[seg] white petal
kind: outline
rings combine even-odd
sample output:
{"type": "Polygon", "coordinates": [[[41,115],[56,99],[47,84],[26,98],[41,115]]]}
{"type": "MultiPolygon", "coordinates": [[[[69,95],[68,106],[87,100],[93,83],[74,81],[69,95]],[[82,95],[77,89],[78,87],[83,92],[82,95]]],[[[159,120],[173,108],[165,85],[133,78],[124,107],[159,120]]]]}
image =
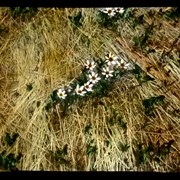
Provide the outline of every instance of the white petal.
{"type": "Polygon", "coordinates": [[[106,68],[103,68],[104,73],[106,70],[106,68]]]}
{"type": "Polygon", "coordinates": [[[118,56],[116,56],[115,55],[114,60],[117,60],[118,58],[118,56]]]}
{"type": "Polygon", "coordinates": [[[120,62],[121,62],[122,65],[125,61],[123,59],[122,58],[120,62]]]}

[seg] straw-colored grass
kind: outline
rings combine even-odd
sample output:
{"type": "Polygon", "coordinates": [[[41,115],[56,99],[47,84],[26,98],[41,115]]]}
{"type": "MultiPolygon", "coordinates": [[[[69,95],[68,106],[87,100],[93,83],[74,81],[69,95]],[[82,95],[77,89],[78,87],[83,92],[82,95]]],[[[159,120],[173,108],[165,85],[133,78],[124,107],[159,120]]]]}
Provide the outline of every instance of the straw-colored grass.
{"type": "MultiPolygon", "coordinates": [[[[158,12],[159,8],[137,8],[137,14],[144,14],[145,24],[153,22],[157,25],[150,39],[149,47],[155,48],[157,52],[145,54],[133,45],[133,37],[143,33],[143,25],[139,25],[136,30],[132,29],[128,20],[119,25],[118,32],[116,33],[101,26],[96,20],[97,10],[93,8],[82,8],[83,25],[75,30],[68,17],[78,13],[79,8],[70,9],[66,8],[39,8],[37,15],[29,20],[13,19],[9,12],[9,8],[0,8],[0,23],[9,30],[0,36],[0,42],[0,151],[6,150],[7,154],[11,152],[17,154],[21,152],[23,156],[17,166],[18,170],[69,171],[89,171],[93,170],[102,171],[157,171],[162,172],[179,171],[180,157],[180,88],[179,78],[180,74],[179,61],[179,39],[180,25],[178,21],[174,26],[172,20],[167,20],[157,15],[151,19],[148,13],[150,11],[158,12]],[[136,63],[149,75],[155,79],[140,86],[134,76],[130,75],[117,81],[107,96],[100,99],[90,99],[79,104],[73,104],[69,114],[63,117],[60,109],[57,105],[52,111],[46,112],[44,108],[51,92],[72,82],[80,74],[84,62],[94,57],[104,57],[104,53],[109,51],[124,56],[129,60],[136,63]],[[166,143],[174,139],[171,151],[163,160],[158,163],[149,160],[145,164],[137,165],[135,154],[138,144],[143,142],[145,147],[151,142],[156,145],[166,143]],[[165,95],[166,108],[157,105],[154,118],[147,117],[144,113],[143,100],[154,96],[165,95]],[[67,164],[60,164],[52,157],[51,153],[63,148],[66,144],[68,145],[67,164]],[[110,125],[111,109],[117,109],[128,128],[124,129],[116,124],[110,125]],[[20,134],[12,148],[3,143],[6,132],[20,134]],[[93,139],[92,145],[98,147],[95,155],[87,155],[87,144],[93,139]],[[167,56],[163,61],[159,59],[164,51],[170,51],[171,59],[167,56]],[[119,144],[129,144],[129,149],[123,153],[119,144]],[[27,92],[27,84],[32,84],[33,89],[27,92]],[[90,124],[92,128],[85,134],[85,129],[90,124]],[[172,48],[174,40],[178,39],[176,43],[172,48]],[[152,66],[148,72],[146,68],[152,66]],[[89,45],[86,43],[89,38],[89,45]],[[37,107],[37,102],[41,103],[37,107]],[[107,142],[111,143],[107,147],[107,142]]],[[[163,7],[164,12],[169,10],[163,7]]]]}

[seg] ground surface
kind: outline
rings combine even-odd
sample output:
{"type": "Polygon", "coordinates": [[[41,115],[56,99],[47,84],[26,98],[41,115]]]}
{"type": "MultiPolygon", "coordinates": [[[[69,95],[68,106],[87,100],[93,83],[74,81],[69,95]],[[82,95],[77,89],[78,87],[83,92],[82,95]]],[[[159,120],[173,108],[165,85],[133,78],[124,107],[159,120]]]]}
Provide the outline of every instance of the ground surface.
{"type": "Polygon", "coordinates": [[[0,143],[0,171],[15,169],[26,170],[59,171],[146,171],[171,172],[180,172],[180,78],[179,39],[180,33],[179,8],[128,8],[126,18],[119,18],[116,28],[105,26],[99,21],[98,9],[92,8],[46,8],[38,8],[36,13],[29,10],[30,16],[26,11],[20,14],[18,10],[10,10],[10,8],[0,8],[0,143]],[[105,96],[91,98],[72,104],[67,113],[63,113],[61,107],[56,105],[47,112],[44,108],[51,93],[55,90],[69,84],[80,75],[86,59],[103,58],[106,52],[111,52],[140,67],[142,72],[129,73],[116,81],[105,96]],[[145,99],[149,99],[146,109],[143,103],[145,99]],[[81,18],[77,18],[78,12],[81,12],[81,18]],[[153,78],[153,80],[148,80],[144,77],[153,78]],[[156,97],[154,102],[152,97],[156,97]]]}

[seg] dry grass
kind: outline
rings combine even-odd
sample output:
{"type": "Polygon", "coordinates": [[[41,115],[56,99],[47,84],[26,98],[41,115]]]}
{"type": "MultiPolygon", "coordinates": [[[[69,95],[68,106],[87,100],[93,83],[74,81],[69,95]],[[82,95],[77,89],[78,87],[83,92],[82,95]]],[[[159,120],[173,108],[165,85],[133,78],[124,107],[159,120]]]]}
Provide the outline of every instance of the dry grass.
{"type": "Polygon", "coordinates": [[[158,15],[151,19],[148,14],[149,10],[158,12],[159,8],[146,9],[138,8],[137,13],[145,15],[145,24],[150,24],[152,20],[157,26],[152,36],[150,40],[149,46],[155,48],[157,52],[145,54],[139,49],[135,49],[132,41],[134,36],[143,33],[143,25],[139,25],[134,32],[128,21],[121,25],[119,29],[119,34],[100,26],[96,20],[97,9],[81,9],[84,20],[82,27],[74,30],[68,18],[79,11],[79,9],[46,9],[40,8],[36,16],[27,21],[23,22],[19,19],[15,20],[10,16],[8,8],[0,8],[0,14],[1,24],[8,28],[8,32],[4,34],[0,37],[0,100],[0,136],[1,138],[0,149],[15,153],[21,152],[23,156],[17,167],[21,170],[68,171],[77,171],[81,170],[86,171],[94,170],[113,171],[158,171],[160,172],[179,171],[180,136],[179,112],[180,106],[180,86],[179,81],[180,71],[178,57],[179,59],[179,38],[174,46],[171,44],[179,37],[180,27],[179,21],[174,25],[172,20],[163,19],[158,15]],[[122,54],[128,59],[135,62],[149,75],[155,78],[154,81],[145,83],[139,86],[137,80],[131,75],[118,81],[107,96],[101,99],[91,99],[78,105],[73,105],[71,113],[66,116],[62,116],[59,107],[48,113],[44,109],[48,98],[52,91],[71,82],[80,74],[83,63],[88,59],[94,57],[103,57],[108,50],[117,54],[122,54]],[[171,151],[167,157],[158,163],[154,161],[149,161],[143,165],[136,165],[135,151],[138,143],[144,143],[144,147],[151,142],[155,145],[158,141],[161,144],[174,140],[171,151]],[[166,108],[159,106],[155,109],[155,118],[150,118],[145,115],[142,100],[159,95],[165,95],[166,108]],[[66,158],[70,163],[64,164],[59,164],[51,155],[51,153],[63,148],[66,143],[68,146],[68,153],[66,158]],[[110,125],[108,120],[111,115],[111,108],[116,109],[121,115],[124,122],[126,122],[127,129],[124,129],[116,124],[110,125]],[[20,135],[11,149],[3,143],[6,132],[17,133],[20,135]],[[88,156],[86,151],[89,140],[93,140],[93,145],[96,145],[97,149],[95,156],[88,156]],[[171,59],[167,56],[162,63],[160,58],[163,51],[170,51],[171,59]],[[120,148],[120,144],[128,144],[129,148],[125,153],[120,148]],[[32,83],[33,89],[28,92],[26,85],[32,83]],[[89,132],[85,134],[85,128],[91,123],[91,128],[89,132]],[[90,41],[89,47],[87,44],[87,37],[90,41]],[[37,107],[37,102],[41,103],[37,107]],[[106,146],[109,141],[110,145],[106,146]]]}

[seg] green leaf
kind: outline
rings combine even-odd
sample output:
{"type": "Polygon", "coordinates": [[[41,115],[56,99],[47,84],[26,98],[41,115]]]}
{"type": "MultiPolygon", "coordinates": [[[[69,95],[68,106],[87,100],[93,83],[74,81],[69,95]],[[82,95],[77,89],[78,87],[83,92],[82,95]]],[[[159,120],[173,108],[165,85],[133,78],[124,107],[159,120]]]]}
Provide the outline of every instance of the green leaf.
{"type": "Polygon", "coordinates": [[[174,142],[174,140],[171,140],[167,143],[165,143],[161,145],[158,149],[158,154],[162,156],[163,157],[164,157],[170,153],[170,150],[171,146],[174,142]]]}
{"type": "Polygon", "coordinates": [[[35,15],[36,14],[38,9],[35,7],[31,8],[27,7],[10,7],[10,11],[11,15],[13,18],[22,17],[23,19],[25,18],[29,18],[35,15]]]}
{"type": "Polygon", "coordinates": [[[51,97],[52,101],[56,101],[60,99],[59,98],[57,94],[57,90],[56,90],[52,92],[51,97]]]}
{"type": "Polygon", "coordinates": [[[123,128],[125,131],[127,128],[127,123],[120,119],[119,118],[119,123],[118,121],[119,126],[123,128]]]}
{"type": "Polygon", "coordinates": [[[135,64],[134,70],[133,68],[131,72],[132,72],[132,75],[133,73],[136,79],[137,79],[140,84],[150,81],[153,81],[155,79],[153,78],[152,78],[143,71],[139,66],[135,64]]]}
{"type": "Polygon", "coordinates": [[[74,24],[74,28],[76,28],[82,26],[82,23],[80,22],[82,19],[82,14],[80,10],[77,15],[73,16],[69,16],[70,21],[74,24]]]}
{"type": "Polygon", "coordinates": [[[124,144],[120,143],[120,149],[122,152],[126,152],[130,147],[130,145],[126,144],[124,144]]]}
{"type": "Polygon", "coordinates": [[[33,88],[33,86],[31,82],[30,84],[25,85],[27,86],[27,91],[31,91],[33,88]]]}
{"type": "Polygon", "coordinates": [[[49,110],[52,106],[52,104],[54,103],[50,102],[46,104],[44,108],[45,108],[46,111],[50,111],[49,110]]]}
{"type": "Polygon", "coordinates": [[[161,95],[160,96],[152,97],[148,99],[143,100],[143,106],[146,108],[151,108],[153,105],[162,104],[164,103],[164,100],[165,96],[161,95]]]}
{"type": "Polygon", "coordinates": [[[170,11],[165,12],[163,15],[166,19],[171,19],[180,18],[180,8],[179,7],[175,7],[177,8],[174,8],[170,11]]]}
{"type": "Polygon", "coordinates": [[[11,138],[11,135],[8,133],[6,133],[6,135],[5,140],[7,144],[11,146],[12,145],[13,145],[19,135],[16,133],[15,132],[11,138]]]}
{"type": "Polygon", "coordinates": [[[67,144],[65,145],[64,146],[62,150],[58,150],[54,153],[52,154],[56,161],[61,164],[68,164],[71,162],[64,157],[68,154],[67,149],[68,151],[68,145],[67,144]]]}
{"type": "Polygon", "coordinates": [[[84,131],[85,133],[89,133],[90,129],[92,129],[92,128],[91,124],[90,124],[86,126],[84,131]]]}
{"type": "Polygon", "coordinates": [[[145,114],[151,117],[154,117],[155,115],[153,111],[154,110],[154,106],[156,105],[160,105],[164,104],[164,100],[165,96],[161,95],[160,96],[152,97],[148,99],[143,100],[142,102],[145,109],[145,114]]]}
{"type": "Polygon", "coordinates": [[[144,20],[144,15],[140,15],[139,17],[134,17],[132,14],[131,17],[132,21],[131,19],[132,23],[132,27],[135,28],[139,25],[143,24],[144,20]]]}
{"type": "Polygon", "coordinates": [[[135,63],[134,69],[132,71],[133,74],[139,76],[142,72],[141,68],[136,64],[135,63]]]}
{"type": "Polygon", "coordinates": [[[97,151],[97,148],[95,144],[94,146],[89,144],[87,146],[87,152],[86,150],[87,155],[95,155],[97,151]]]}
{"type": "Polygon", "coordinates": [[[150,156],[149,155],[150,150],[149,149],[148,147],[143,147],[142,144],[138,144],[137,147],[136,152],[135,150],[136,164],[138,165],[146,163],[146,162],[150,156]]]}
{"type": "Polygon", "coordinates": [[[66,159],[61,157],[58,161],[60,164],[69,164],[71,162],[67,160],[66,159]]]}
{"type": "Polygon", "coordinates": [[[53,156],[54,156],[56,160],[58,160],[62,158],[64,158],[64,156],[68,154],[67,150],[68,148],[67,143],[63,148],[62,150],[58,150],[55,152],[53,156]]]}
{"type": "Polygon", "coordinates": [[[0,166],[6,170],[11,171],[18,170],[16,166],[19,162],[22,156],[22,155],[20,152],[16,157],[15,154],[11,153],[7,155],[5,155],[6,151],[3,151],[0,155],[0,166]]]}

